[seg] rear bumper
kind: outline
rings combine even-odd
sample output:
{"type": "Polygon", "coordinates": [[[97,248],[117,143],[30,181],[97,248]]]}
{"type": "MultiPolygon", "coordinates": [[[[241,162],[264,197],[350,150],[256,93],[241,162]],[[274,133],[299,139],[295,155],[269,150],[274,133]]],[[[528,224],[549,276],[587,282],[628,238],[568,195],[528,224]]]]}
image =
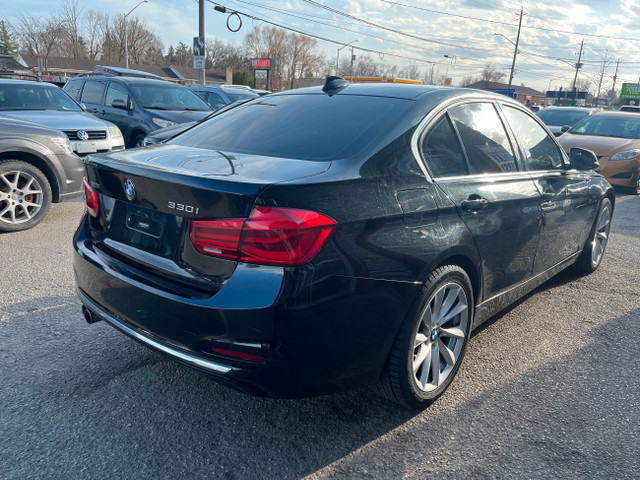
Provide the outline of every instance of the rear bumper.
{"type": "Polygon", "coordinates": [[[370,382],[378,378],[407,307],[420,286],[412,283],[364,280],[337,276],[320,278],[316,268],[315,276],[278,267],[240,265],[215,295],[187,298],[146,284],[127,271],[110,262],[109,258],[95,248],[85,233],[86,224],[83,220],[74,238],[74,269],[79,296],[85,307],[102,320],[143,344],[179,362],[210,374],[221,383],[252,394],[275,397],[296,397],[326,393],[370,382]],[[236,359],[216,353],[214,347],[262,357],[264,361],[236,359]]]}

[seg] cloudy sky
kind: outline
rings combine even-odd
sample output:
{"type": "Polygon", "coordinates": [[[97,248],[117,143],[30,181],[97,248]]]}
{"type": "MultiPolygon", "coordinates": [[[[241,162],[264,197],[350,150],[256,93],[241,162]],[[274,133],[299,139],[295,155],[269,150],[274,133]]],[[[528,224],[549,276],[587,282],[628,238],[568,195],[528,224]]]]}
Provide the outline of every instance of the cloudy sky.
{"type": "MultiPolygon", "coordinates": [[[[210,2],[206,7],[206,35],[240,43],[253,24],[262,24],[263,20],[331,40],[319,40],[317,46],[331,58],[335,58],[337,46],[355,41],[356,54],[371,56],[381,63],[402,67],[414,63],[426,68],[437,61],[441,73],[446,73],[456,84],[464,76],[477,74],[485,63],[494,63],[508,78],[517,32],[520,7],[525,8],[514,81],[543,91],[571,84],[580,43],[584,39],[583,64],[579,78],[598,81],[603,59],[608,53],[614,61],[605,71],[603,84],[610,86],[615,69],[615,60],[620,59],[618,82],[638,82],[640,73],[640,0],[542,0],[517,2],[501,0],[291,0],[284,2],[269,0],[216,0],[220,4],[256,18],[243,17],[243,26],[237,34],[226,29],[227,15],[216,12],[210,2]]],[[[151,0],[139,7],[134,14],[145,19],[167,46],[182,41],[190,44],[198,29],[198,0],[151,0]]],[[[45,15],[59,8],[60,2],[53,0],[24,0],[3,6],[2,16],[12,22],[20,14],[45,15]]],[[[85,8],[113,14],[125,13],[137,4],[137,0],[93,0],[84,3],[85,8]]]]}

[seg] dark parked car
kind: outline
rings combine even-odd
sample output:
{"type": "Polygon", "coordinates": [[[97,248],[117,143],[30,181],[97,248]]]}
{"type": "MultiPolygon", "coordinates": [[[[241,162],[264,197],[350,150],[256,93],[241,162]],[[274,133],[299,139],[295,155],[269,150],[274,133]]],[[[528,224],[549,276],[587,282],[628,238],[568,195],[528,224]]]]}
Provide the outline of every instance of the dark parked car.
{"type": "Polygon", "coordinates": [[[64,88],[72,97],[86,106],[87,110],[98,117],[116,124],[122,132],[127,148],[142,146],[145,136],[155,130],[177,124],[200,120],[210,114],[212,109],[196,95],[185,87],[167,81],[135,77],[99,75],[70,78],[64,88]]]}
{"type": "Polygon", "coordinates": [[[537,112],[537,116],[543,121],[554,135],[558,137],[567,130],[585,117],[596,111],[597,110],[583,107],[547,107],[537,112]]]}
{"type": "Polygon", "coordinates": [[[39,124],[0,115],[0,232],[12,232],[29,229],[39,223],[45,216],[52,202],[59,202],[79,194],[82,190],[82,181],[85,171],[83,160],[73,153],[70,143],[64,132],[39,124]]]}
{"type": "Polygon", "coordinates": [[[330,77],[324,88],[302,89],[270,95],[209,119],[167,143],[134,151],[91,156],[87,166],[87,211],[74,237],[74,270],[86,321],[103,320],[145,345],[246,392],[274,396],[313,395],[372,382],[383,395],[399,403],[419,407],[430,403],[447,388],[459,368],[472,329],[572,263],[589,273],[602,262],[615,198],[611,185],[591,170],[598,163],[591,152],[575,148],[569,160],[547,128],[524,107],[506,97],[472,90],[395,84],[353,85],[330,77]]]}
{"type": "Polygon", "coordinates": [[[261,95],[248,88],[233,86],[196,85],[190,85],[187,87],[191,90],[215,110],[240,100],[244,100],[257,98],[261,95]]]}

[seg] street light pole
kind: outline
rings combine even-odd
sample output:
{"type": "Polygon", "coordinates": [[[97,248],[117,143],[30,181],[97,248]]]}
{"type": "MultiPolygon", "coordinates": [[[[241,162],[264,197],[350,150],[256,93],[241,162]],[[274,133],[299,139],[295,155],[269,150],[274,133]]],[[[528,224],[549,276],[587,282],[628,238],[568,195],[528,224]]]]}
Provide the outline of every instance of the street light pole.
{"type": "Polygon", "coordinates": [[[124,16],[124,47],[125,53],[125,68],[129,68],[128,55],[128,33],[127,24],[128,24],[127,17],[137,8],[143,3],[148,3],[149,0],[142,0],[124,16]]]}
{"type": "Polygon", "coordinates": [[[356,39],[349,43],[344,45],[343,46],[338,48],[337,51],[336,64],[335,75],[338,76],[339,68],[339,54],[342,49],[351,45],[354,43],[358,42],[358,40],[356,39]]]}

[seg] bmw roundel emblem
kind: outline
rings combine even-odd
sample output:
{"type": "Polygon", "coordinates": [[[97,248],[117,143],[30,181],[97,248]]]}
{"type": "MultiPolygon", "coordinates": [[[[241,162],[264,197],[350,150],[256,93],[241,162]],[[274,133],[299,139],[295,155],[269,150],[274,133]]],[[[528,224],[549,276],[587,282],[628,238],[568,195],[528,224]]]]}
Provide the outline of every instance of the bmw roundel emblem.
{"type": "Polygon", "coordinates": [[[81,140],[85,140],[85,141],[89,139],[89,136],[87,132],[83,130],[79,130],[81,131],[77,131],[77,137],[81,140]]]}
{"type": "Polygon", "coordinates": [[[132,200],[135,196],[135,186],[133,181],[129,178],[127,178],[124,183],[124,190],[126,195],[129,200],[132,200]]]}

